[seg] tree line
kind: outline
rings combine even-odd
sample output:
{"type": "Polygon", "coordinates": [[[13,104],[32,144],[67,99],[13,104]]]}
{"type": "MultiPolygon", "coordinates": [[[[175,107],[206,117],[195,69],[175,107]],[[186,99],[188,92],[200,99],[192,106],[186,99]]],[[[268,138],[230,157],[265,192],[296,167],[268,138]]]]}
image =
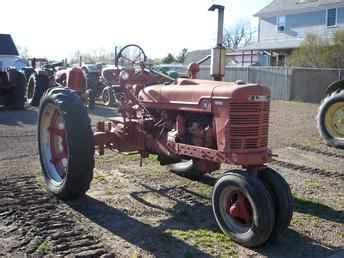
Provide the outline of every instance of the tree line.
{"type": "MultiPolygon", "coordinates": [[[[235,51],[237,49],[241,47],[246,46],[252,42],[255,38],[256,30],[252,29],[252,25],[248,22],[242,21],[232,26],[228,26],[224,31],[224,37],[223,44],[226,49],[235,51]]],[[[103,49],[100,49],[85,53],[78,50],[67,60],[72,64],[79,63],[81,56],[82,58],[82,62],[87,63],[113,63],[115,58],[114,51],[110,50],[103,49]]],[[[183,64],[189,52],[187,48],[181,49],[177,55],[173,55],[172,53],[168,53],[165,57],[157,59],[150,59],[149,62],[153,64],[166,64],[179,63],[183,64]]],[[[29,50],[25,47],[21,47],[19,51],[22,57],[27,58],[32,57],[29,50]]]]}

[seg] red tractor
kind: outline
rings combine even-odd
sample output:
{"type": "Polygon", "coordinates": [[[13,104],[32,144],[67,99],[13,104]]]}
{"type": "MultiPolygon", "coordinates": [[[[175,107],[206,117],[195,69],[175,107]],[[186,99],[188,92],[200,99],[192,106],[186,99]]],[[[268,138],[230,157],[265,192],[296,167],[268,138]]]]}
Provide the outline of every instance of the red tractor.
{"type": "Polygon", "coordinates": [[[32,58],[31,61],[31,68],[27,68],[25,72],[31,76],[28,76],[27,91],[26,97],[28,104],[34,106],[38,106],[43,95],[46,90],[56,87],[66,87],[77,92],[84,102],[88,102],[88,96],[86,86],[86,78],[81,68],[77,67],[70,68],[66,67],[65,61],[59,62],[49,63],[48,60],[41,58],[32,58]]]}
{"type": "Polygon", "coordinates": [[[67,88],[77,93],[81,99],[84,103],[87,103],[88,99],[87,88],[87,84],[85,75],[81,68],[77,67],[73,67],[69,68],[65,68],[60,70],[55,73],[55,77],[54,77],[56,85],[56,86],[61,87],[67,88]]]}
{"type": "Polygon", "coordinates": [[[146,159],[150,154],[157,155],[161,165],[169,165],[175,170],[186,175],[198,176],[218,170],[221,164],[234,164],[242,167],[242,170],[228,171],[219,179],[214,187],[212,198],[213,211],[219,227],[235,241],[247,247],[256,247],[281,234],[286,230],[291,220],[293,211],[292,197],[288,184],[276,171],[266,165],[273,158],[268,146],[270,92],[268,88],[255,84],[238,85],[234,83],[189,79],[176,80],[153,70],[145,68],[145,55],[141,49],[131,45],[121,50],[118,55],[116,63],[124,67],[120,74],[120,84],[119,115],[106,122],[99,122],[93,133],[88,114],[79,97],[69,89],[59,88],[48,89],[40,104],[38,129],[39,151],[42,170],[48,190],[62,199],[72,199],[84,195],[89,188],[93,176],[95,149],[101,156],[107,148],[121,153],[136,152],[146,159]]]}

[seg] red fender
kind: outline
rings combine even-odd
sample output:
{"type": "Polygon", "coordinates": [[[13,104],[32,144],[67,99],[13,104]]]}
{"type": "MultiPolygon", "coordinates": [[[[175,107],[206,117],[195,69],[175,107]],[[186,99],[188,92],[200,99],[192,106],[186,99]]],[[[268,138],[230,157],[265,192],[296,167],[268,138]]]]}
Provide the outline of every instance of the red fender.
{"type": "Polygon", "coordinates": [[[86,90],[86,79],[84,74],[81,68],[77,67],[74,67],[73,69],[72,67],[68,73],[67,80],[67,87],[72,90],[76,91],[80,93],[84,93],[86,90]]]}

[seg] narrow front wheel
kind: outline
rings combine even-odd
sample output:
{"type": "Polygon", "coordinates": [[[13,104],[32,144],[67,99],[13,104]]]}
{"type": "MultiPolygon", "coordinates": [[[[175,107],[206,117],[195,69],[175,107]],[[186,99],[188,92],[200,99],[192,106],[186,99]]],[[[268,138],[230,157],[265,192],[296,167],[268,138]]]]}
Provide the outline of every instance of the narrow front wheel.
{"type": "Polygon", "coordinates": [[[272,232],[275,221],[275,212],[273,200],[269,192],[261,181],[257,177],[244,172],[239,173],[226,173],[223,177],[219,179],[214,188],[212,198],[213,211],[217,222],[222,231],[229,236],[235,241],[240,244],[247,247],[256,247],[265,243],[269,238],[272,232]]]}

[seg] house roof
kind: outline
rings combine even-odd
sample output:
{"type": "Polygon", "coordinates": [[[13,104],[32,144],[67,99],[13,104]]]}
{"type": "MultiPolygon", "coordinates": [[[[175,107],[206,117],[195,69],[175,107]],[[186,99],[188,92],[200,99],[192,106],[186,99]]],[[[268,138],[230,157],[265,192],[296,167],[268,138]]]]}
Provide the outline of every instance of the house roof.
{"type": "Polygon", "coordinates": [[[18,51],[13,41],[12,37],[8,34],[0,34],[0,55],[19,55],[18,51]]]}
{"type": "Polygon", "coordinates": [[[343,3],[344,5],[344,0],[272,0],[274,1],[254,15],[260,17],[262,17],[272,15],[284,14],[301,12],[304,11],[310,11],[325,7],[331,5],[339,4],[343,3]]]}
{"type": "MultiPolygon", "coordinates": [[[[191,63],[196,62],[196,63],[203,59],[207,58],[203,63],[202,61],[201,66],[210,66],[211,64],[211,49],[206,49],[208,50],[198,50],[192,51],[188,53],[185,60],[184,65],[188,65],[191,63]]],[[[226,65],[235,65],[238,61],[238,59],[242,60],[244,56],[244,62],[246,63],[251,61],[251,53],[245,52],[247,53],[244,53],[240,50],[233,52],[231,50],[227,50],[226,53],[226,65]]],[[[257,56],[257,52],[253,52],[253,57],[257,56]]],[[[241,62],[240,60],[240,65],[242,62],[242,61],[241,62]]]]}
{"type": "Polygon", "coordinates": [[[185,58],[184,63],[185,65],[195,62],[197,62],[201,60],[207,56],[211,55],[211,51],[210,49],[206,49],[204,50],[197,50],[188,52],[185,58]]]}
{"type": "Polygon", "coordinates": [[[303,41],[303,39],[296,39],[294,40],[274,41],[264,41],[258,42],[251,44],[246,47],[242,48],[241,50],[245,51],[252,50],[281,50],[294,49],[300,47],[303,41]]]}

